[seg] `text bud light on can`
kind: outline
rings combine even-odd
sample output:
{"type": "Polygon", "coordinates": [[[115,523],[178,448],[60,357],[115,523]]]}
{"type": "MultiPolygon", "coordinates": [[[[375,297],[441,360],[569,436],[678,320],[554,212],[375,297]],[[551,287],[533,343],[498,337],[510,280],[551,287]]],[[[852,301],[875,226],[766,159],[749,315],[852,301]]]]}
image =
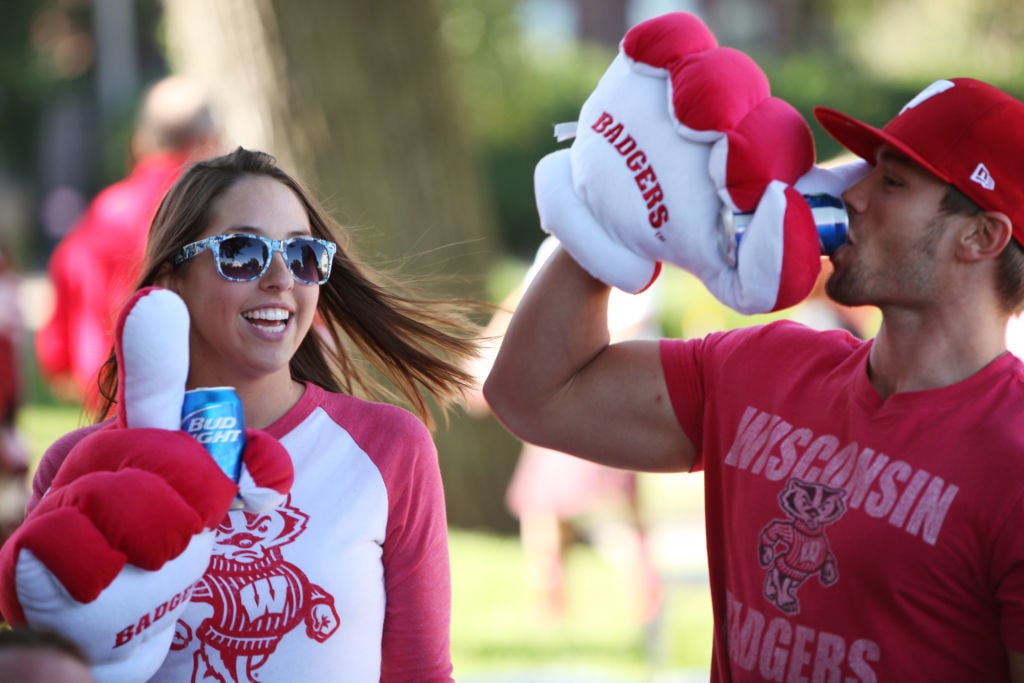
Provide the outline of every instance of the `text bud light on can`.
{"type": "Polygon", "coordinates": [[[245,444],[245,430],[242,404],[233,387],[212,387],[185,391],[181,423],[182,429],[204,446],[226,475],[238,484],[241,468],[241,457],[245,444]]]}

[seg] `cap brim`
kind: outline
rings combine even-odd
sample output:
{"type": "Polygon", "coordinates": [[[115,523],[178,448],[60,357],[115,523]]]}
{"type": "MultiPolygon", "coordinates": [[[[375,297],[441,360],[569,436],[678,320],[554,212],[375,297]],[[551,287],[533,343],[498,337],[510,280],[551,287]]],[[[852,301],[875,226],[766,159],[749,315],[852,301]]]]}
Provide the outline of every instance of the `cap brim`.
{"type": "Polygon", "coordinates": [[[949,182],[947,175],[938,169],[900,140],[882,130],[861,122],[848,115],[833,109],[819,106],[814,108],[813,112],[817,120],[830,135],[851,152],[873,165],[877,162],[877,153],[880,146],[886,145],[924,168],[944,181],[949,182]]]}

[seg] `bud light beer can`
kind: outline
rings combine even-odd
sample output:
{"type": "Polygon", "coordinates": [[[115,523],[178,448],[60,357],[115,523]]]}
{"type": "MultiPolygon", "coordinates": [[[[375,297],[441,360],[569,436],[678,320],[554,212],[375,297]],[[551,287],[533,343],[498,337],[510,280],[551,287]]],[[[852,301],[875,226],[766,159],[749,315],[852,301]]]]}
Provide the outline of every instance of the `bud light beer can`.
{"type": "Polygon", "coordinates": [[[803,195],[812,211],[818,233],[821,250],[823,255],[831,256],[846,240],[849,218],[843,201],[838,197],[823,193],[803,195]]]}
{"type": "MultiPolygon", "coordinates": [[[[805,194],[804,197],[812,213],[819,239],[819,245],[822,255],[829,256],[845,243],[849,220],[844,202],[839,197],[822,193],[816,194],[805,194]]],[[[720,252],[729,267],[737,267],[737,251],[744,234],[753,220],[754,213],[734,213],[724,205],[720,211],[718,230],[720,252]]]]}
{"type": "Polygon", "coordinates": [[[241,468],[241,458],[245,443],[245,431],[242,404],[233,387],[211,387],[185,391],[181,423],[182,429],[202,444],[227,476],[238,484],[241,468]]]}

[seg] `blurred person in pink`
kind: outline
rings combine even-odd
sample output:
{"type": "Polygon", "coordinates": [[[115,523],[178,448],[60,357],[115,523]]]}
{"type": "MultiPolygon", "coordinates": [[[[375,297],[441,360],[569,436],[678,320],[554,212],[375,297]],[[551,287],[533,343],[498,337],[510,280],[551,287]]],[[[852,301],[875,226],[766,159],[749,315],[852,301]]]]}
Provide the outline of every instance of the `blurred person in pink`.
{"type": "Polygon", "coordinates": [[[36,335],[35,349],[40,369],[57,398],[94,403],[97,372],[112,348],[112,329],[117,311],[129,295],[141,263],[148,227],[161,197],[190,161],[208,158],[219,151],[219,138],[209,102],[199,85],[181,76],[169,76],[153,84],[144,96],[130,146],[132,168],[128,176],[101,191],[56,248],[49,262],[48,273],[54,294],[54,313],[36,335]]]}
{"type": "MultiPolygon", "coordinates": [[[[662,596],[661,585],[649,545],[640,504],[637,473],[631,470],[608,467],[558,451],[523,442],[517,463],[505,494],[507,508],[519,521],[520,537],[526,561],[527,580],[538,598],[541,611],[548,618],[559,620],[565,616],[567,605],[564,565],[566,552],[577,538],[605,528],[616,533],[612,536],[617,542],[610,557],[625,569],[638,621],[650,625],[658,615],[662,596]]],[[[657,318],[659,283],[638,295],[613,292],[608,327],[615,339],[657,338],[660,331],[657,318]]],[[[540,268],[558,247],[557,239],[549,236],[541,245],[522,283],[506,297],[485,330],[484,337],[492,342],[492,347],[482,355],[472,373],[482,382],[489,371],[501,337],[520,298],[540,268]]],[[[468,395],[467,407],[470,413],[479,417],[491,413],[479,389],[468,395]]]]}

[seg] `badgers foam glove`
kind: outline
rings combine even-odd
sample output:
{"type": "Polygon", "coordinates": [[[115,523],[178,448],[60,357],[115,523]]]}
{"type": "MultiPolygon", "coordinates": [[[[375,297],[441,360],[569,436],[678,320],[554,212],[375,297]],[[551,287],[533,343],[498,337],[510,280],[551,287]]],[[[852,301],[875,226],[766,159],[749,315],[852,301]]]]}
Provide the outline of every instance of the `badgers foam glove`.
{"type": "Polygon", "coordinates": [[[535,192],[542,228],[557,237],[580,265],[601,281],[629,292],[643,291],[658,275],[663,261],[696,275],[719,301],[742,313],[768,312],[796,304],[809,294],[820,271],[822,253],[832,245],[822,243],[815,223],[842,224],[832,230],[845,235],[845,214],[838,196],[843,182],[814,167],[814,141],[804,118],[786,102],[771,96],[768,81],[758,66],[742,52],[718,46],[715,37],[699,19],[687,13],[670,13],[636,25],[625,36],[616,57],[582,107],[572,145],[542,158],[535,171],[535,192]],[[840,189],[813,208],[804,196],[826,186],[840,189]],[[810,173],[806,190],[793,187],[810,173]]]}
{"type": "MultiPolygon", "coordinates": [[[[175,623],[189,602],[191,588],[208,567],[216,529],[239,492],[239,486],[226,476],[200,443],[179,428],[188,367],[188,313],[183,301],[169,290],[150,288],[135,293],[118,318],[115,345],[120,367],[118,413],[114,422],[81,440],[70,452],[44,497],[0,551],[0,610],[9,624],[57,631],[78,644],[89,658],[98,683],[146,680],[157,670],[171,646],[175,623]]],[[[250,429],[243,459],[242,499],[251,493],[251,509],[278,505],[292,485],[293,469],[285,447],[267,434],[250,429]]]]}

